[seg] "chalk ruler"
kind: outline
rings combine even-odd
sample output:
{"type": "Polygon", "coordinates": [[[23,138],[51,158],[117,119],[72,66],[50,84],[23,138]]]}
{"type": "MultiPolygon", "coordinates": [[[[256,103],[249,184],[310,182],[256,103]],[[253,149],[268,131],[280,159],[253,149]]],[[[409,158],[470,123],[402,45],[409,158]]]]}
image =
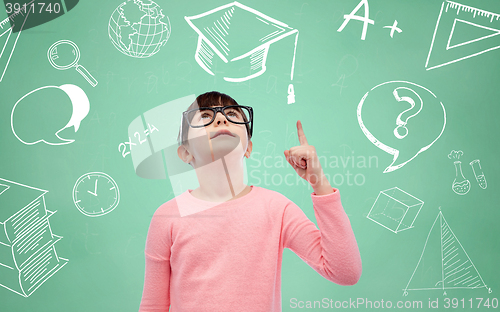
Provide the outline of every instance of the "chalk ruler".
{"type": "MultiPolygon", "coordinates": [[[[0,56],[0,82],[2,81],[13,53],[18,40],[20,36],[25,23],[30,12],[31,11],[27,9],[26,16],[23,15],[23,11],[22,9],[10,15],[5,19],[0,22],[0,49],[1,47],[0,56]],[[24,17],[23,23],[18,33],[14,35],[12,31],[15,26],[14,24],[14,18],[19,14],[24,17]],[[12,26],[10,22],[10,21],[12,21],[12,26]]],[[[25,5],[27,7],[32,4],[36,0],[33,0],[25,5]]]]}
{"type": "Polygon", "coordinates": [[[433,69],[454,63],[500,48],[500,14],[483,10],[451,1],[446,1],[442,3],[440,12],[437,21],[425,66],[427,70],[433,69]]]}

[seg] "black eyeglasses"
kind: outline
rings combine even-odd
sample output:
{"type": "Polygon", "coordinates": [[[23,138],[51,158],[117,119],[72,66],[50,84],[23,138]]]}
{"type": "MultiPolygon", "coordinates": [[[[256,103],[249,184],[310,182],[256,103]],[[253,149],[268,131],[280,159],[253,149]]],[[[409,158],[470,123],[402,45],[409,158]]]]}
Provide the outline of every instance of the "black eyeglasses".
{"type": "Polygon", "coordinates": [[[193,109],[183,112],[183,116],[186,120],[190,127],[199,128],[207,126],[211,124],[215,119],[216,113],[221,112],[225,116],[227,120],[233,123],[238,124],[245,124],[248,129],[248,124],[250,124],[249,133],[251,138],[253,130],[253,110],[250,106],[232,105],[231,106],[217,107],[206,107],[193,109]]]}

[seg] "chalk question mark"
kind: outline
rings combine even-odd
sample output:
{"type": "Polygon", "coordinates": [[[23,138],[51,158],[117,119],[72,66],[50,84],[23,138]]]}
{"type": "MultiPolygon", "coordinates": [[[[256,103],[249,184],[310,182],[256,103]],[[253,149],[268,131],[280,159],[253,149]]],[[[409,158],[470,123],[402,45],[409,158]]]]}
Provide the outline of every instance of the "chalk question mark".
{"type": "Polygon", "coordinates": [[[417,115],[421,110],[423,105],[423,101],[417,93],[411,89],[406,87],[399,87],[394,89],[393,94],[395,98],[398,102],[404,101],[410,104],[412,106],[401,113],[397,116],[396,123],[397,127],[393,131],[395,136],[399,139],[402,139],[406,137],[408,133],[407,124],[409,119],[417,115]],[[416,104],[414,100],[410,97],[403,96],[401,97],[397,94],[400,89],[408,90],[414,93],[419,99],[419,103],[416,104]]]}

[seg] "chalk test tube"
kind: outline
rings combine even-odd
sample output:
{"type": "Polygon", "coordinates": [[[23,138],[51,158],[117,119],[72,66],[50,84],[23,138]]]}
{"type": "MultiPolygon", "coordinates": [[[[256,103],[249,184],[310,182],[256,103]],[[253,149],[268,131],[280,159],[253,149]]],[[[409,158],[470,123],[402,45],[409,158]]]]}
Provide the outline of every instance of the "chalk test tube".
{"type": "Polygon", "coordinates": [[[477,181],[479,185],[482,189],[486,189],[487,187],[487,183],[483,172],[481,167],[480,162],[477,158],[476,160],[471,161],[470,164],[472,168],[477,181]]]}

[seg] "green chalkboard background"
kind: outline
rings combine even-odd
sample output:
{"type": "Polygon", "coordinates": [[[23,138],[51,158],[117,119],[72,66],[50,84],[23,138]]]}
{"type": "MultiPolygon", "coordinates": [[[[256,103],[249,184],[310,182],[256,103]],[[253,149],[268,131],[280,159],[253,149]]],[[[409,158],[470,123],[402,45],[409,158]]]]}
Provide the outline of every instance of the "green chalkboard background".
{"type": "MultiPolygon", "coordinates": [[[[500,1],[463,0],[462,4],[485,11],[446,7],[453,3],[438,1],[369,0],[356,14],[369,16],[374,24],[367,24],[366,38],[362,41],[363,21],[351,19],[339,33],[345,17],[361,2],[357,0],[314,1],[247,1],[242,3],[299,31],[292,81],[290,75],[294,52],[295,34],[270,45],[265,73],[243,82],[226,82],[222,74],[210,75],[194,60],[198,36],[183,17],[197,15],[228,3],[223,1],[156,1],[171,24],[171,36],[156,54],[145,58],[129,57],[115,48],[108,35],[109,18],[122,1],[85,0],[53,20],[22,31],[0,86],[0,178],[47,191],[44,197],[47,210],[58,211],[49,218],[52,233],[63,237],[54,245],[58,256],[70,261],[26,298],[1,286],[0,311],[137,311],[141,298],[144,274],[144,248],[149,222],[156,209],[175,195],[169,179],[149,179],[137,176],[131,154],[124,156],[122,143],[135,139],[128,126],[149,110],[176,99],[215,90],[231,95],[240,104],[253,106],[255,115],[252,157],[247,161],[248,183],[278,191],[296,203],[316,223],[310,195],[312,191],[284,160],[283,151],[298,144],[295,123],[301,119],[309,144],[315,146],[332,185],[340,189],[343,206],[350,219],[363,260],[363,274],[356,286],[344,287],[325,280],[291,251],[285,250],[282,273],[282,311],[308,310],[325,311],[325,299],[335,307],[353,301],[371,301],[373,305],[422,302],[424,310],[434,300],[442,310],[447,302],[470,307],[472,297],[473,310],[498,309],[500,246],[499,144],[500,52],[500,38],[500,1]],[[38,88],[66,84],[78,85],[89,99],[90,110],[75,133],[73,126],[58,133],[61,137],[75,142],[63,145],[25,144],[14,135],[10,118],[15,105],[23,96],[38,88]],[[461,258],[465,250],[482,280],[477,289],[404,290],[412,279],[419,288],[435,288],[433,274],[440,274],[439,227],[452,229],[461,258]],[[115,181],[120,193],[119,205],[112,211],[99,217],[87,217],[76,208],[72,195],[76,181],[87,172],[104,172],[115,181]],[[396,187],[424,203],[415,219],[403,221],[414,226],[396,233],[367,218],[372,207],[396,205],[394,201],[385,203],[380,192],[396,187]],[[93,88],[75,69],[57,70],[47,60],[48,48],[58,40],[71,40],[80,48],[80,62],[99,83],[93,88]],[[444,124],[441,102],[446,112],[446,128],[432,146],[395,171],[383,173],[394,157],[369,141],[356,117],[359,104],[367,92],[362,113],[364,124],[378,140],[398,143],[401,154],[415,152],[437,138],[444,124]],[[392,133],[398,115],[411,106],[397,101],[391,92],[397,87],[412,87],[423,99],[422,111],[408,122],[408,136],[398,141],[392,133]],[[461,151],[462,172],[471,185],[468,194],[458,195],[451,189],[456,175],[454,160],[447,157],[452,150],[461,151]],[[488,186],[481,188],[469,163],[479,158],[488,186]],[[428,257],[438,256],[426,262],[425,271],[415,270],[428,236],[428,257]],[[440,22],[427,69],[426,63],[439,15],[440,22]],[[287,104],[288,86],[293,83],[295,103],[287,104]],[[467,56],[474,56],[430,70],[428,68],[467,56]],[[457,22],[447,50],[451,24],[457,22]],[[390,31],[396,20],[400,31],[390,31]],[[439,213],[434,232],[428,234],[439,213]],[[316,308],[305,309],[316,300],[316,308]],[[403,81],[376,87],[390,81],[403,81]]],[[[17,135],[42,138],[64,127],[71,116],[71,103],[61,90],[53,88],[41,92],[15,116],[17,135]]],[[[180,120],[178,113],[186,107],[174,106],[172,112],[154,135],[173,141],[178,134],[167,127],[180,120]]],[[[14,197],[0,206],[2,217],[22,209],[26,200],[14,197]]],[[[215,57],[214,62],[221,72],[234,69],[215,57]]],[[[410,90],[401,89],[401,96],[412,97],[410,90]]],[[[1,273],[0,284],[6,284],[7,274],[1,273]]],[[[243,35],[235,45],[246,43],[243,35]]],[[[2,253],[9,244],[3,239],[2,253]]],[[[358,308],[372,310],[363,303],[358,308]]]]}

